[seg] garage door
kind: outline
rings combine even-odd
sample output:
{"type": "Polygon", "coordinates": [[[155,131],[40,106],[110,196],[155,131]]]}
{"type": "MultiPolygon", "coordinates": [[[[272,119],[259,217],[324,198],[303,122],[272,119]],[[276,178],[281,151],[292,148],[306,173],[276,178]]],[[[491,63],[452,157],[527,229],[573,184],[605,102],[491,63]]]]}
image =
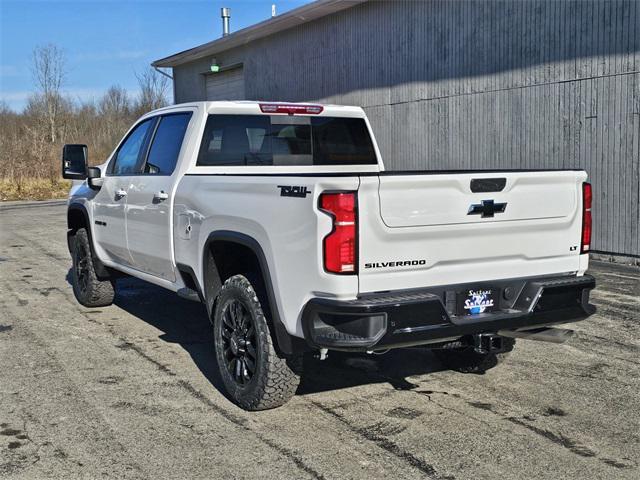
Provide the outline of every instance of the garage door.
{"type": "Polygon", "coordinates": [[[207,100],[245,100],[245,92],[243,68],[233,68],[235,69],[207,75],[206,80],[206,88],[207,100]]]}

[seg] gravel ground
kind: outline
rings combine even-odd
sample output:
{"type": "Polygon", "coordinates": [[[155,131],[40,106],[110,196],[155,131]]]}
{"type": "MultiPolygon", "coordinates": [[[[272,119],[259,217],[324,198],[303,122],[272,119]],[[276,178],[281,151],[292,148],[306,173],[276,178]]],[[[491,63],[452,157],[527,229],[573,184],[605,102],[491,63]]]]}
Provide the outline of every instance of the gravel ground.
{"type": "Polygon", "coordinates": [[[68,280],[70,260],[66,247],[65,206],[56,203],[0,205],[0,478],[425,478],[446,479],[545,478],[640,479],[638,464],[640,456],[640,269],[593,262],[591,271],[599,283],[591,298],[600,310],[595,316],[574,326],[578,334],[564,346],[523,340],[503,364],[483,375],[465,375],[444,369],[429,352],[418,349],[397,350],[381,356],[333,354],[324,362],[308,358],[305,378],[297,396],[283,408],[252,414],[236,408],[223,394],[212,350],[212,336],[203,307],[139,280],[120,280],[116,303],[108,308],[86,309],[75,302],[68,280]]]}

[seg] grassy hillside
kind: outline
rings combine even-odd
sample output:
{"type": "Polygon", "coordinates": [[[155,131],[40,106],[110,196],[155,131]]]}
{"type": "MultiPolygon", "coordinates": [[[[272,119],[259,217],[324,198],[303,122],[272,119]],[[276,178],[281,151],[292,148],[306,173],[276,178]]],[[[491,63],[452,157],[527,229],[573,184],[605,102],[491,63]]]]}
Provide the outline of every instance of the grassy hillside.
{"type": "Polygon", "coordinates": [[[11,180],[0,179],[0,201],[23,200],[41,200],[63,198],[67,196],[71,185],[71,181],[61,179],[55,180],[36,178],[23,180],[19,183],[11,180]]]}

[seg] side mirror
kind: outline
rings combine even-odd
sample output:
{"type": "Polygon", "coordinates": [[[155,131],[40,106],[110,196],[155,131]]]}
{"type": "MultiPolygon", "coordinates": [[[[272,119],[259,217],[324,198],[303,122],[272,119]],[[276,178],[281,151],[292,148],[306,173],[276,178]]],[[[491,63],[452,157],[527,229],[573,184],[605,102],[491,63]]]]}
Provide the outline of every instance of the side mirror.
{"type": "Polygon", "coordinates": [[[88,150],[86,145],[76,144],[67,144],[63,146],[62,161],[62,175],[64,179],[83,180],[87,178],[87,166],[88,150]]]}
{"type": "Polygon", "coordinates": [[[99,190],[102,186],[103,182],[103,178],[101,178],[101,171],[99,167],[88,167],[87,172],[87,179],[89,187],[95,190],[99,190]]]}

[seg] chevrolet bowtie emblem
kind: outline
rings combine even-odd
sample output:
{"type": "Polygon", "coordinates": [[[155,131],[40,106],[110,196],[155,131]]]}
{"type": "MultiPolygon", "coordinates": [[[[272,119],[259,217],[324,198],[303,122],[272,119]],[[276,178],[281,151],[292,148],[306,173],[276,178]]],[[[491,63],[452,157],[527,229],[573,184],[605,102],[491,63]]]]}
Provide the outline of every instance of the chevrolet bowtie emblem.
{"type": "Polygon", "coordinates": [[[494,200],[484,200],[479,204],[472,204],[469,208],[468,215],[481,215],[481,218],[494,217],[494,213],[502,213],[506,210],[507,203],[495,203],[494,200]]]}

